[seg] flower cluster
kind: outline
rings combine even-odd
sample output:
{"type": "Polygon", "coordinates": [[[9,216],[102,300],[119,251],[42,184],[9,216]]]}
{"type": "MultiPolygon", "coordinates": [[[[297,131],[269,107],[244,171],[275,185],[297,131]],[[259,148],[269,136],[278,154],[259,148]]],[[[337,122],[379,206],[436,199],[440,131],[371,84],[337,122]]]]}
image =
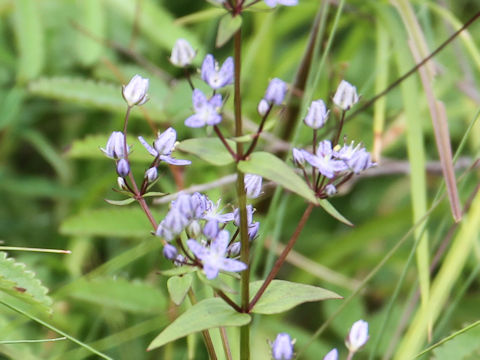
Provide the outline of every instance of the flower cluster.
{"type": "Polygon", "coordinates": [[[372,161],[370,153],[360,144],[354,143],[339,145],[338,140],[342,129],[345,113],[360,99],[356,92],[356,88],[347,82],[342,80],[332,100],[342,111],[337,133],[333,140],[323,140],[316,143],[317,130],[322,128],[326,123],[329,117],[330,112],[323,101],[319,99],[312,102],[304,119],[304,123],[314,131],[313,153],[304,149],[293,148],[292,153],[294,164],[302,170],[305,178],[318,197],[323,198],[332,196],[337,192],[337,188],[352,176],[352,174],[357,174],[375,165],[372,161]],[[313,172],[307,171],[307,165],[312,167],[313,172]]]}
{"type": "MultiPolygon", "coordinates": [[[[239,228],[239,212],[237,208],[232,212],[225,212],[221,205],[220,199],[217,203],[212,202],[207,196],[197,192],[192,194],[180,193],[176,200],[172,201],[168,213],[158,226],[155,234],[170,242],[175,241],[184,254],[180,254],[175,245],[167,244],[164,248],[164,256],[179,265],[201,266],[207,278],[212,279],[216,277],[220,270],[238,272],[246,269],[246,264],[235,259],[240,252],[240,242],[236,241],[236,233],[232,238],[225,228],[230,222],[239,228]],[[180,236],[184,230],[188,238],[186,242],[188,250],[184,247],[180,236]]],[[[259,222],[253,222],[253,207],[247,207],[249,235],[251,241],[256,237],[259,227],[259,222]]]]}

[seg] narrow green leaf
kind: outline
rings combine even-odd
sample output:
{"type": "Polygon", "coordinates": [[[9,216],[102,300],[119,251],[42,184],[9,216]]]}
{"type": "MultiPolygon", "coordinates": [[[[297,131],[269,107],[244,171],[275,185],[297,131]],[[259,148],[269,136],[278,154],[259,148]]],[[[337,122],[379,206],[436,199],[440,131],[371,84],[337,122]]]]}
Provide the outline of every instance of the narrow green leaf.
{"type": "Polygon", "coordinates": [[[338,211],[328,200],[323,199],[319,201],[320,206],[329,214],[336,219],[349,226],[354,226],[354,224],[352,223],[339,212],[338,211]]]}
{"type": "Polygon", "coordinates": [[[127,198],[129,199],[119,200],[115,200],[105,199],[106,202],[112,205],[119,206],[124,206],[132,203],[136,200],[133,198],[127,198]]]}
{"type": "Polygon", "coordinates": [[[160,290],[150,285],[139,282],[131,282],[125,279],[100,278],[89,281],[81,281],[69,289],[68,296],[72,298],[99,305],[126,311],[137,313],[158,313],[164,310],[166,305],[165,296],[160,290]]]}
{"type": "MultiPolygon", "coordinates": [[[[333,292],[319,287],[303,284],[280,280],[273,280],[258,302],[257,302],[252,310],[253,313],[264,314],[275,314],[284,312],[300,304],[307,302],[312,302],[330,299],[342,299],[341,296],[333,292]]],[[[250,284],[250,292],[252,299],[263,283],[263,281],[256,281],[251,283],[250,284]]]]}
{"type": "Polygon", "coordinates": [[[112,208],[86,211],[67,218],[62,224],[60,228],[60,232],[65,235],[100,236],[129,237],[141,237],[148,236],[151,225],[142,210],[135,207],[129,208],[112,208]]]}
{"type": "Polygon", "coordinates": [[[170,342],[194,333],[213,328],[233,326],[240,326],[248,324],[251,320],[250,315],[243,313],[238,313],[227,304],[221,298],[211,298],[200,301],[189,309],[166,328],[150,343],[147,350],[152,350],[162,346],[170,342]]]}
{"type": "Polygon", "coordinates": [[[272,154],[265,152],[253,152],[248,160],[239,162],[238,166],[241,171],[245,173],[251,173],[259,175],[274,182],[283,187],[301,196],[311,202],[317,205],[318,201],[313,192],[303,180],[295,173],[293,169],[280,159],[272,154]]]}
{"type": "MultiPolygon", "coordinates": [[[[233,159],[230,153],[226,149],[219,139],[215,138],[197,138],[193,139],[188,139],[181,142],[176,146],[176,149],[182,151],[195,155],[207,162],[216,166],[224,166],[233,163],[233,159]]],[[[235,143],[230,140],[226,140],[230,147],[235,148],[235,143]]]]}
{"type": "MultiPolygon", "coordinates": [[[[59,100],[76,103],[84,106],[91,107],[118,112],[123,114],[126,110],[126,104],[121,95],[121,86],[116,84],[95,81],[90,79],[77,78],[71,77],[54,77],[50,78],[42,78],[29,83],[29,91],[33,94],[59,100]]],[[[163,118],[164,116],[161,99],[155,99],[152,97],[151,101],[147,102],[144,107],[152,117],[156,117],[163,118]]],[[[135,110],[132,115],[139,114],[135,110]]]]}
{"type": "Polygon", "coordinates": [[[168,279],[167,284],[168,291],[173,302],[178,306],[182,304],[192,284],[193,279],[192,274],[186,274],[182,276],[174,276],[168,279]]]}
{"type": "Polygon", "coordinates": [[[35,278],[35,273],[26,269],[26,265],[22,263],[17,262],[12,258],[8,258],[6,252],[0,252],[0,290],[29,303],[40,306],[41,310],[50,312],[52,302],[51,298],[47,295],[48,289],[42,285],[39,279],[35,278]]]}
{"type": "Polygon", "coordinates": [[[18,78],[21,83],[33,79],[39,75],[44,65],[44,50],[45,46],[44,44],[43,27],[41,23],[41,13],[38,8],[39,2],[35,0],[18,0],[13,2],[14,6],[14,28],[19,51],[18,68],[18,78]]]}
{"type": "Polygon", "coordinates": [[[197,269],[196,267],[188,266],[179,266],[181,267],[176,267],[171,269],[158,271],[160,274],[167,277],[171,276],[175,276],[187,274],[196,271],[197,269]]]}
{"type": "Polygon", "coordinates": [[[143,195],[143,197],[161,197],[167,195],[167,193],[159,192],[148,192],[143,195]]]}
{"type": "Polygon", "coordinates": [[[221,47],[227,43],[240,28],[242,24],[242,19],[241,15],[233,16],[229,13],[228,13],[221,17],[218,28],[216,40],[216,46],[217,48],[221,47]]]}

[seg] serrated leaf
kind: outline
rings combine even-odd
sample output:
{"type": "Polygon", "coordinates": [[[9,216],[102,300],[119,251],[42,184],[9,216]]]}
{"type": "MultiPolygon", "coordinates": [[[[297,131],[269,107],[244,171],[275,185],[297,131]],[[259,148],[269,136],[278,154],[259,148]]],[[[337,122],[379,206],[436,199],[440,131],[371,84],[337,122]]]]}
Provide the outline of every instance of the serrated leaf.
{"type": "MultiPolygon", "coordinates": [[[[229,152],[226,149],[219,139],[215,138],[197,138],[193,139],[188,139],[181,142],[176,146],[176,149],[182,151],[195,155],[207,162],[216,166],[224,166],[233,163],[233,158],[229,152]]],[[[233,150],[235,147],[235,143],[228,139],[227,142],[233,150]]]]}
{"type": "Polygon", "coordinates": [[[172,341],[203,330],[220,327],[237,326],[242,326],[248,324],[251,320],[250,315],[243,313],[238,313],[227,304],[221,298],[211,298],[200,301],[181,315],[158,335],[150,344],[147,350],[152,350],[162,346],[172,341]]]}
{"type": "Polygon", "coordinates": [[[41,13],[38,8],[39,4],[36,0],[19,0],[14,2],[14,28],[19,51],[18,64],[18,77],[21,82],[31,80],[39,75],[43,67],[44,63],[45,47],[44,43],[43,28],[41,21],[41,13]]]}
{"type": "MultiPolygon", "coordinates": [[[[67,152],[67,157],[78,159],[103,159],[114,162],[111,159],[107,158],[100,148],[105,148],[107,142],[110,134],[98,134],[96,135],[90,135],[82,139],[76,140],[73,143],[71,148],[67,152]]],[[[133,144],[132,151],[129,155],[129,159],[133,162],[152,163],[153,158],[140,144],[136,138],[132,136],[127,136],[127,141],[130,147],[133,144]]]]}
{"type": "Polygon", "coordinates": [[[26,265],[22,263],[17,262],[12,258],[8,258],[6,252],[0,252],[0,290],[8,293],[22,300],[26,301],[35,305],[39,305],[42,310],[51,312],[50,307],[52,303],[51,297],[47,296],[48,289],[42,285],[41,281],[35,277],[35,273],[26,269],[26,265]]]}
{"type": "Polygon", "coordinates": [[[112,205],[119,206],[124,206],[132,203],[136,200],[133,198],[127,198],[129,199],[119,200],[115,200],[105,199],[106,202],[112,205]]]}
{"type": "MultiPolygon", "coordinates": [[[[82,105],[89,107],[93,107],[116,112],[123,114],[126,110],[126,104],[121,95],[121,86],[116,84],[95,81],[90,79],[77,78],[71,77],[53,77],[51,78],[42,78],[29,83],[28,89],[33,94],[49,98],[76,103],[82,105]]],[[[160,99],[151,98],[144,106],[150,116],[155,117],[163,118],[164,114],[160,99]]],[[[139,114],[136,110],[131,115],[139,114]]]]}
{"type": "MultiPolygon", "coordinates": [[[[330,299],[341,299],[341,296],[331,291],[315,286],[280,280],[273,280],[269,285],[263,295],[255,305],[252,310],[253,313],[264,314],[275,314],[284,312],[302,303],[318,301],[330,299]]],[[[263,281],[256,281],[251,283],[250,284],[250,292],[252,299],[263,283],[263,281]]]]}
{"type": "Polygon", "coordinates": [[[230,40],[233,36],[240,28],[242,24],[242,19],[241,15],[233,16],[229,13],[228,13],[221,17],[218,28],[216,40],[216,46],[217,48],[221,47],[230,40]]]}
{"type": "Polygon", "coordinates": [[[93,210],[86,211],[69,217],[61,224],[60,231],[63,235],[102,236],[127,237],[143,237],[148,236],[151,229],[151,225],[142,210],[138,208],[133,207],[129,208],[113,208],[93,210]]]}
{"type": "Polygon", "coordinates": [[[158,313],[164,310],[166,306],[165,295],[158,289],[150,285],[139,282],[131,282],[125,279],[117,279],[106,278],[99,279],[80,281],[67,292],[69,297],[91,303],[130,312],[139,313],[158,313]]]}
{"type": "Polygon", "coordinates": [[[186,274],[182,276],[174,276],[169,278],[167,282],[167,287],[171,298],[174,303],[178,306],[182,304],[192,284],[193,279],[192,274],[186,274]]]}
{"type": "Polygon", "coordinates": [[[283,161],[272,154],[265,152],[253,152],[248,160],[239,162],[238,167],[243,173],[251,173],[259,175],[276,183],[308,200],[308,201],[317,205],[318,201],[313,191],[308,186],[303,179],[299,177],[291,167],[290,167],[283,161]]]}

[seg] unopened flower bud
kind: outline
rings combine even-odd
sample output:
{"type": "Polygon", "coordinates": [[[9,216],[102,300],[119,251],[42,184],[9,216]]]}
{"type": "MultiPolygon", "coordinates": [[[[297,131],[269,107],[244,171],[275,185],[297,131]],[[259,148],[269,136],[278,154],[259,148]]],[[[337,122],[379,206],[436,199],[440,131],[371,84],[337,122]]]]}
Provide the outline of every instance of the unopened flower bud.
{"type": "Polygon", "coordinates": [[[312,102],[310,106],[307,114],[303,122],[308,126],[313,129],[318,129],[323,127],[328,118],[329,113],[323,100],[317,100],[312,102]]]}
{"type": "Polygon", "coordinates": [[[193,239],[197,238],[202,234],[202,230],[200,225],[198,221],[194,220],[195,221],[191,221],[186,230],[189,238],[193,238],[193,239]]]}
{"type": "Polygon", "coordinates": [[[123,190],[128,190],[127,185],[126,187],[126,183],[124,179],[125,178],[119,177],[117,177],[117,183],[119,188],[123,190]]]}
{"type": "Polygon", "coordinates": [[[210,239],[215,239],[217,236],[219,232],[219,230],[218,221],[217,221],[213,219],[207,222],[204,227],[203,232],[206,237],[210,239]]]}
{"type": "Polygon", "coordinates": [[[228,247],[227,252],[230,257],[235,257],[239,255],[241,250],[241,243],[239,242],[235,242],[228,247]]]}
{"type": "Polygon", "coordinates": [[[249,240],[251,241],[255,239],[258,233],[259,228],[260,224],[260,222],[256,222],[248,226],[248,232],[249,240]]]}
{"type": "Polygon", "coordinates": [[[358,320],[353,324],[345,341],[346,345],[350,352],[354,353],[361,349],[365,345],[369,338],[368,331],[368,323],[362,320],[358,320]]]}
{"type": "Polygon", "coordinates": [[[187,40],[183,39],[178,39],[173,47],[170,59],[170,62],[174,65],[178,67],[185,67],[191,64],[196,55],[195,51],[187,40]]]}
{"type": "MultiPolygon", "coordinates": [[[[105,148],[101,148],[101,151],[104,152],[107,157],[114,159],[124,158],[126,154],[125,153],[125,141],[124,143],[125,138],[123,133],[119,131],[113,131],[108,140],[105,148]]],[[[130,149],[127,145],[127,153],[130,149]]]]}
{"type": "Polygon", "coordinates": [[[252,174],[246,174],[244,180],[244,182],[247,198],[254,199],[258,197],[260,195],[262,187],[262,177],[258,175],[252,174]]]}
{"type": "Polygon", "coordinates": [[[330,197],[336,194],[337,192],[337,191],[336,187],[332,184],[328,184],[325,188],[325,191],[326,195],[330,197]]]}
{"type": "Polygon", "coordinates": [[[344,80],[342,80],[337,89],[335,94],[333,98],[333,102],[340,108],[345,111],[349,110],[351,107],[359,101],[359,97],[356,90],[356,87],[344,80]]]}
{"type": "Polygon", "coordinates": [[[260,116],[264,117],[267,113],[270,107],[270,106],[266,100],[264,99],[262,99],[259,103],[257,107],[257,110],[260,116]]]}
{"type": "Polygon", "coordinates": [[[276,105],[280,105],[283,101],[287,90],[287,86],[285,82],[277,78],[275,78],[270,81],[265,94],[264,99],[269,102],[276,105]]]}
{"type": "Polygon", "coordinates": [[[274,360],[289,360],[293,359],[293,353],[294,355],[293,347],[294,343],[291,339],[290,335],[286,333],[279,333],[273,343],[271,343],[272,352],[272,356],[274,360]]]}
{"type": "Polygon", "coordinates": [[[154,181],[155,181],[158,176],[158,172],[156,167],[150,167],[145,173],[145,178],[147,178],[150,183],[154,181]]]}
{"type": "Polygon", "coordinates": [[[169,260],[173,260],[175,259],[177,255],[177,251],[176,247],[170,244],[165,244],[164,248],[163,249],[163,254],[165,258],[169,260]]]}
{"type": "Polygon", "coordinates": [[[328,353],[327,354],[323,359],[324,360],[338,360],[338,350],[335,348],[328,353]]]}
{"type": "Polygon", "coordinates": [[[300,166],[302,169],[305,163],[305,159],[302,150],[295,148],[293,148],[292,151],[293,158],[295,165],[300,166]]]}
{"type": "Polygon", "coordinates": [[[183,264],[184,266],[185,261],[185,257],[183,255],[179,254],[179,256],[178,254],[174,261],[174,265],[178,267],[182,266],[183,264]]]}
{"type": "Polygon", "coordinates": [[[143,78],[139,75],[135,75],[130,81],[127,85],[123,86],[122,94],[129,107],[136,105],[141,105],[145,103],[148,99],[147,93],[149,85],[149,79],[143,78]]]}
{"type": "Polygon", "coordinates": [[[125,159],[120,159],[117,164],[116,170],[117,170],[118,175],[122,177],[126,177],[130,171],[130,167],[128,161],[125,159]]]}

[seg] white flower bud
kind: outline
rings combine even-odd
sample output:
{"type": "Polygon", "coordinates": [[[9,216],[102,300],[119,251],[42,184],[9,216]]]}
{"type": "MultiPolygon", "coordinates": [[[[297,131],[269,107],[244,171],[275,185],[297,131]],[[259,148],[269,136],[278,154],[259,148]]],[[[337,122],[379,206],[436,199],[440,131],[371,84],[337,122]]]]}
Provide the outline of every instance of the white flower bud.
{"type": "Polygon", "coordinates": [[[260,195],[262,187],[262,177],[258,175],[252,174],[246,174],[244,180],[245,188],[247,197],[251,199],[255,199],[256,198],[260,195]]]}
{"type": "Polygon", "coordinates": [[[325,191],[326,195],[330,197],[336,194],[337,192],[337,191],[336,187],[332,184],[328,184],[325,188],[325,191]]]}
{"type": "Polygon", "coordinates": [[[321,100],[317,100],[312,102],[307,114],[303,122],[308,126],[313,129],[318,129],[324,126],[325,123],[328,118],[329,112],[326,107],[325,103],[321,100]]]}
{"type": "Polygon", "coordinates": [[[123,190],[128,190],[128,189],[125,182],[124,178],[120,177],[117,177],[117,183],[119,188],[123,190]]]}
{"type": "Polygon", "coordinates": [[[153,182],[157,178],[158,174],[157,168],[155,167],[151,167],[145,172],[145,176],[148,180],[149,182],[153,182]]]}
{"type": "Polygon", "coordinates": [[[174,65],[178,67],[183,67],[187,66],[191,64],[196,55],[195,51],[187,40],[183,39],[178,39],[173,47],[170,59],[170,62],[174,65]]]}
{"type": "Polygon", "coordinates": [[[354,353],[361,349],[365,345],[369,338],[368,333],[368,323],[363,320],[358,320],[353,324],[345,341],[346,345],[350,352],[354,353]]]}
{"type": "Polygon", "coordinates": [[[344,111],[348,110],[355,104],[359,101],[359,97],[356,90],[356,87],[344,80],[342,80],[337,89],[335,94],[333,98],[333,102],[344,111]]]}
{"type": "Polygon", "coordinates": [[[257,109],[258,112],[260,116],[264,117],[267,113],[270,107],[270,106],[266,100],[264,99],[262,99],[259,103],[257,109]]]}
{"type": "Polygon", "coordinates": [[[325,360],[337,360],[338,358],[338,350],[335,348],[334,348],[322,359],[325,360]]]}
{"type": "MultiPolygon", "coordinates": [[[[101,148],[101,151],[104,152],[107,157],[114,159],[124,158],[126,156],[125,151],[125,145],[124,140],[125,138],[123,133],[119,131],[113,131],[108,140],[105,148],[101,148]]],[[[127,152],[130,152],[130,147],[127,145],[127,152]]]]}
{"type": "Polygon", "coordinates": [[[293,159],[295,164],[300,167],[303,168],[305,163],[305,159],[303,151],[301,149],[293,148],[292,151],[293,159]]]}
{"type": "Polygon", "coordinates": [[[122,94],[129,107],[136,105],[141,105],[145,103],[148,99],[147,93],[149,85],[149,79],[143,78],[139,75],[135,75],[130,81],[127,85],[123,86],[122,94]]]}

